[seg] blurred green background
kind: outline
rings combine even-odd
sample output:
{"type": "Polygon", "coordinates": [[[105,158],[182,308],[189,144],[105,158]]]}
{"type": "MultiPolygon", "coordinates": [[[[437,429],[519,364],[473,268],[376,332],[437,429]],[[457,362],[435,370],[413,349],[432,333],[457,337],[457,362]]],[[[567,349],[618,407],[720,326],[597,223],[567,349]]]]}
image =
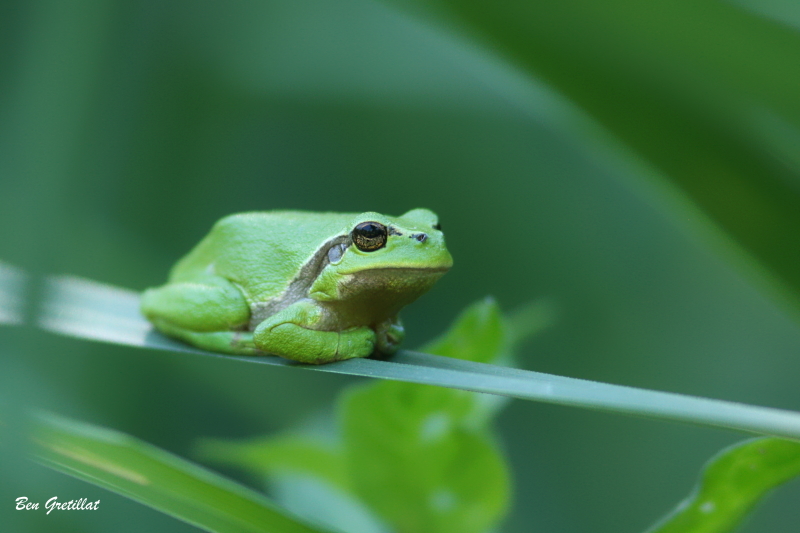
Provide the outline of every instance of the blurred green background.
{"type": "MultiPolygon", "coordinates": [[[[226,214],[248,210],[295,209],[400,213],[423,206],[439,213],[456,266],[431,292],[403,313],[412,348],[441,332],[463,306],[491,293],[506,310],[538,298],[550,298],[560,311],[556,325],[525,346],[520,366],[561,375],[800,410],[800,328],[792,310],[792,280],[799,278],[793,217],[800,215],[800,135],[797,120],[800,69],[781,69],[782,61],[795,57],[800,8],[795,2],[675,3],[682,8],[632,12],[632,2],[565,2],[560,11],[522,2],[501,1],[486,26],[476,22],[484,5],[452,1],[439,5],[361,0],[231,2],[11,1],[0,5],[0,258],[35,275],[67,273],[138,290],[164,282],[168,268],[226,214]],[[743,39],[718,72],[702,70],[722,38],[743,39]],[[724,202],[758,187],[772,191],[758,210],[724,202]],[[783,57],[741,57],[754,43],[787,51],[783,57]],[[670,38],[708,34],[708,41],[670,38]],[[729,172],[716,172],[719,161],[731,162],[729,172]],[[785,95],[774,87],[798,89],[785,95]]],[[[121,430],[186,457],[197,437],[246,437],[277,431],[325,409],[353,378],[64,339],[29,327],[0,329],[0,407],[12,427],[25,407],[35,406],[121,430]]],[[[499,428],[515,478],[514,508],[502,532],[636,532],[646,528],[687,494],[702,464],[721,447],[743,438],[736,433],[517,401],[502,414],[499,428]]],[[[23,460],[12,431],[0,438],[0,519],[12,532],[196,531],[189,526],[131,501],[23,460]],[[99,512],[13,512],[13,499],[24,495],[33,500],[102,499],[99,512]]],[[[742,531],[796,532],[800,484],[795,480],[762,505],[742,531]]],[[[42,292],[35,280],[28,288],[32,302],[42,292]]]]}

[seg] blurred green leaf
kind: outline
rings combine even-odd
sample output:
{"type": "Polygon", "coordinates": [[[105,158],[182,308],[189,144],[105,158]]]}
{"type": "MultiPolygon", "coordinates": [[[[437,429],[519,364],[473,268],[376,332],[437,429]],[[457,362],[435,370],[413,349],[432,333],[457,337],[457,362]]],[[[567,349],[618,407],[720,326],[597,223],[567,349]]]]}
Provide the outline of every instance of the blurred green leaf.
{"type": "MultiPolygon", "coordinates": [[[[521,341],[532,336],[548,324],[551,315],[549,306],[541,301],[528,304],[509,317],[503,315],[497,302],[491,297],[487,297],[465,308],[442,335],[423,346],[420,350],[435,355],[448,357],[458,361],[466,361],[511,366],[513,362],[514,350],[521,341]]],[[[508,398],[492,395],[467,395],[469,400],[465,415],[473,417],[476,424],[488,420],[507,403],[508,398]]],[[[417,395],[436,395],[435,390],[415,389],[417,395]]],[[[436,405],[441,402],[431,397],[430,401],[422,401],[423,406],[429,403],[436,405]]]]}
{"type": "Polygon", "coordinates": [[[464,423],[468,409],[471,393],[402,383],[378,382],[350,392],[341,406],[346,459],[354,492],[378,514],[402,533],[449,532],[480,533],[497,524],[507,510],[510,491],[509,472],[488,429],[464,423]]]}
{"type": "Polygon", "coordinates": [[[463,311],[457,320],[443,335],[420,348],[421,351],[464,360],[486,363],[490,363],[502,358],[507,347],[506,326],[503,321],[499,307],[491,297],[473,304],[463,311]]]}
{"type": "MultiPolygon", "coordinates": [[[[352,389],[340,403],[340,422],[343,434],[345,455],[354,492],[399,532],[482,532],[494,527],[506,513],[511,489],[507,466],[494,440],[489,422],[499,406],[497,397],[441,388],[389,381],[372,383],[352,389]]],[[[424,348],[435,354],[465,360],[485,362],[511,358],[509,328],[496,302],[489,297],[466,308],[443,335],[424,348]]]]}
{"type": "Polygon", "coordinates": [[[462,311],[450,327],[440,336],[420,347],[419,351],[466,361],[510,365],[512,361],[511,353],[518,345],[552,324],[555,314],[553,305],[549,302],[541,300],[527,303],[505,317],[494,298],[487,297],[472,304],[462,311]]]}
{"type": "Polygon", "coordinates": [[[125,434],[49,414],[42,414],[33,419],[32,439],[34,456],[40,462],[55,469],[126,496],[207,531],[218,533],[245,533],[268,532],[278,533],[323,532],[318,528],[309,526],[273,504],[263,496],[210,471],[125,434]]]}
{"type": "MultiPolygon", "coordinates": [[[[634,157],[613,148],[630,165],[638,156],[662,173],[681,193],[665,197],[690,199],[701,211],[689,209],[682,200],[678,207],[681,218],[690,220],[720,248],[781,299],[800,307],[800,249],[795,240],[800,231],[800,170],[795,161],[781,156],[800,130],[800,34],[788,27],[765,19],[728,3],[709,0],[681,0],[657,3],[632,0],[539,2],[456,0],[427,0],[413,3],[437,7],[439,20],[454,19],[460,32],[478,36],[487,45],[567,97],[633,151],[634,157]],[[783,126],[764,131],[765,115],[783,126]]],[[[610,147],[602,131],[593,133],[606,150],[610,147]]]]}
{"type": "Polygon", "coordinates": [[[711,459],[704,469],[699,483],[687,500],[681,502],[674,512],[648,531],[650,533],[724,533],[732,531],[768,491],[800,474],[800,442],[769,438],[758,438],[734,445],[711,459]]]}
{"type": "Polygon", "coordinates": [[[342,490],[349,491],[349,482],[341,455],[341,450],[331,444],[320,442],[305,436],[292,433],[240,441],[229,441],[217,439],[203,439],[198,442],[193,455],[201,459],[223,464],[234,465],[262,475],[288,474],[301,475],[306,474],[325,481],[342,490]]]}

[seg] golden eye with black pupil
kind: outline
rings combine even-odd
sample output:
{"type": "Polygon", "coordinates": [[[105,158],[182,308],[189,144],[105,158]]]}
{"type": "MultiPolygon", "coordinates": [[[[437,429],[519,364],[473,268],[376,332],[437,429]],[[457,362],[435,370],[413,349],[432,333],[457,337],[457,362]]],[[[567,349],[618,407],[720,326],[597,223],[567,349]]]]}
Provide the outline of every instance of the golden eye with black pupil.
{"type": "Polygon", "coordinates": [[[358,224],[351,232],[352,239],[357,248],[362,251],[367,252],[378,250],[386,245],[388,233],[387,227],[378,222],[369,221],[358,224]]]}
{"type": "Polygon", "coordinates": [[[437,222],[437,223],[432,226],[432,228],[436,230],[441,231],[441,224],[437,222]]]}

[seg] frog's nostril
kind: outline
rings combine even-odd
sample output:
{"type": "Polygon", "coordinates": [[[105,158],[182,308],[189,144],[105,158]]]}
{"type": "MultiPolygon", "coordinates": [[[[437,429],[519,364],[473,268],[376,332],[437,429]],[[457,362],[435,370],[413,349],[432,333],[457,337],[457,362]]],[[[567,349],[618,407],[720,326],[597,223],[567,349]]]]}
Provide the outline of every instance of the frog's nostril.
{"type": "Polygon", "coordinates": [[[429,236],[425,233],[419,233],[415,234],[412,234],[411,237],[422,243],[426,241],[428,237],[429,236]]]}

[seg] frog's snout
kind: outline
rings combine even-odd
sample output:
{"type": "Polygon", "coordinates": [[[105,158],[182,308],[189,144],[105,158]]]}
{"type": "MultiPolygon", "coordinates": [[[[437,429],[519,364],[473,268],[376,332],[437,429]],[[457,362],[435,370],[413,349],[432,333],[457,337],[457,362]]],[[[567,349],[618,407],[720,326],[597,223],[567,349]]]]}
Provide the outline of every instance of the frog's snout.
{"type": "Polygon", "coordinates": [[[421,243],[425,242],[428,238],[428,235],[425,233],[418,233],[410,235],[410,238],[416,239],[417,241],[421,243]]]}

